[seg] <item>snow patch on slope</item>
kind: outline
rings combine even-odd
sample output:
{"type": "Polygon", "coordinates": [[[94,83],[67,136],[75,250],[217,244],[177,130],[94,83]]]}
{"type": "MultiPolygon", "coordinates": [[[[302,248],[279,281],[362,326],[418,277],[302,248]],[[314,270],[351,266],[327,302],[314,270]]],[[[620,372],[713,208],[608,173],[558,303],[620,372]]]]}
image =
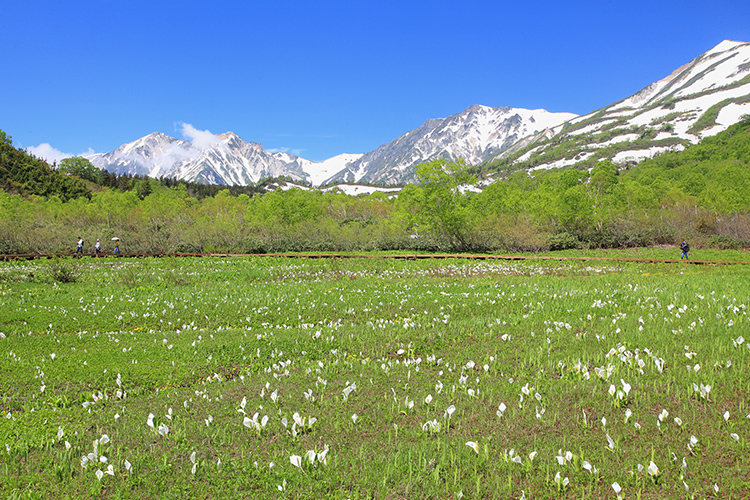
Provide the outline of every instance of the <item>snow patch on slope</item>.
{"type": "Polygon", "coordinates": [[[673,147],[655,147],[643,150],[638,150],[622,151],[616,154],[612,159],[613,162],[620,163],[632,161],[639,162],[643,160],[652,158],[662,153],[670,151],[680,151],[686,149],[681,145],[673,147]]]}
{"type": "Polygon", "coordinates": [[[314,162],[301,159],[301,166],[314,186],[319,186],[332,177],[363,156],[362,154],[351,154],[345,153],[333,157],[320,162],[314,162]]]}
{"type": "Polygon", "coordinates": [[[573,158],[567,159],[565,158],[557,160],[553,162],[539,165],[530,169],[530,171],[543,170],[547,170],[555,168],[560,168],[573,165],[577,163],[585,161],[595,154],[592,152],[584,152],[580,153],[573,158]]]}
{"type": "Polygon", "coordinates": [[[389,188],[383,187],[349,184],[341,184],[323,188],[320,191],[327,192],[338,190],[348,195],[355,196],[363,194],[371,194],[375,192],[380,192],[392,194],[396,194],[402,189],[399,187],[389,188]]]}
{"type": "Polygon", "coordinates": [[[733,124],[739,122],[742,117],[746,115],[750,115],[750,103],[745,103],[739,104],[731,103],[721,109],[716,120],[717,125],[706,130],[701,133],[701,137],[706,137],[715,135],[724,130],[733,124]]]}

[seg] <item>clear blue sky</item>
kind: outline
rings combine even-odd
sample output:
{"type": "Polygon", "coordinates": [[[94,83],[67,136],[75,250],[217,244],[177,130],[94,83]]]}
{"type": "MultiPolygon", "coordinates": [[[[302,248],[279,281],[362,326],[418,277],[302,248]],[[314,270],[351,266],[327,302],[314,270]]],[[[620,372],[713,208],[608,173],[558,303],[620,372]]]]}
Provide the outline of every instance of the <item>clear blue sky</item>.
{"type": "Polygon", "coordinates": [[[182,139],[182,123],[214,133],[233,131],[247,141],[260,142],[267,150],[286,150],[317,162],[340,153],[365,153],[422,124],[425,120],[457,114],[470,105],[507,106],[584,114],[632,94],[727,39],[750,42],[750,0],[657,1],[429,1],[277,1],[41,0],[0,0],[1,25],[0,34],[0,128],[13,137],[14,146],[26,148],[46,143],[63,153],[107,152],[157,130],[182,139]]]}

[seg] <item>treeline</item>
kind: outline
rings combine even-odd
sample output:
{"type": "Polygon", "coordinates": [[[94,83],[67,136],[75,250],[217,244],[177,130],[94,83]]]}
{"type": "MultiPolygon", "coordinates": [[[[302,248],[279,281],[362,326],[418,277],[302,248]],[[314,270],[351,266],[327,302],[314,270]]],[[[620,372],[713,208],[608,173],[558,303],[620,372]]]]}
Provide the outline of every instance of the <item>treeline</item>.
{"type": "Polygon", "coordinates": [[[79,181],[54,170],[44,161],[14,147],[11,138],[4,131],[0,130],[0,189],[8,192],[26,195],[56,196],[65,201],[81,197],[88,197],[91,193],[89,189],[79,181]]]}
{"type": "Polygon", "coordinates": [[[265,192],[265,185],[272,179],[265,179],[256,185],[242,186],[227,186],[209,185],[162,177],[155,180],[142,175],[118,174],[97,168],[84,158],[76,157],[63,159],[59,164],[50,165],[46,162],[12,145],[12,138],[0,129],[0,189],[12,193],[27,196],[34,195],[46,197],[56,197],[65,202],[82,197],[91,198],[92,191],[102,188],[115,189],[121,191],[136,190],[141,198],[149,195],[154,186],[175,187],[181,184],[185,186],[190,196],[200,199],[214,196],[220,191],[227,188],[233,196],[265,192]]]}
{"type": "Polygon", "coordinates": [[[215,186],[198,195],[200,187],[170,180],[134,179],[130,187],[93,190],[89,196],[65,200],[58,196],[23,196],[0,191],[0,253],[74,252],[77,236],[83,237],[89,250],[98,237],[108,246],[114,236],[121,238],[123,252],[239,252],[413,250],[509,252],[573,248],[672,245],[686,238],[694,247],[709,246],[733,248],[750,247],[750,120],[746,119],[726,131],[678,153],[668,153],[623,171],[609,161],[600,161],[590,170],[567,169],[516,173],[477,190],[478,179],[462,161],[451,163],[441,160],[416,167],[421,184],[407,186],[395,197],[380,193],[354,197],[335,192],[299,189],[241,192],[215,186]]]}
{"type": "MultiPolygon", "coordinates": [[[[135,190],[141,199],[149,195],[155,187],[161,186],[171,188],[181,185],[185,186],[189,195],[199,199],[215,195],[223,189],[228,189],[230,193],[235,196],[242,194],[252,194],[265,192],[265,185],[270,179],[263,180],[256,185],[240,186],[225,186],[201,184],[167,177],[162,177],[155,179],[135,174],[119,174],[100,169],[91,164],[87,159],[80,157],[64,158],[59,165],[52,166],[52,170],[73,178],[89,182],[98,187],[102,187],[124,191],[135,190]]],[[[33,192],[28,194],[42,194],[33,192]]],[[[90,193],[86,193],[89,198],[90,193]]]]}

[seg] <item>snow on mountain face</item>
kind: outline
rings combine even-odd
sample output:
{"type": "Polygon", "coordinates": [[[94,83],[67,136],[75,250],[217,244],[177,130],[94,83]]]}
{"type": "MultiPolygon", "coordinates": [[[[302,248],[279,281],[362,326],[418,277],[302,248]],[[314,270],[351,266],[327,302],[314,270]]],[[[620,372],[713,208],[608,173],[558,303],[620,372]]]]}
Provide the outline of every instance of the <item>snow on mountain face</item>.
{"type": "Polygon", "coordinates": [[[143,175],[154,177],[165,175],[174,168],[174,165],[191,161],[200,155],[201,151],[188,141],[173,138],[162,133],[153,133],[131,143],[126,144],[109,153],[102,153],[86,156],[94,166],[120,174],[143,175]]]}
{"type": "Polygon", "coordinates": [[[416,181],[414,167],[420,163],[442,157],[454,160],[462,156],[470,164],[478,163],[505,149],[523,137],[546,130],[576,116],[570,113],[550,113],[544,110],[530,110],[506,107],[501,109],[473,104],[463,112],[444,119],[427,120],[420,128],[413,130],[367,154],[342,154],[320,162],[314,162],[282,152],[270,153],[264,150],[260,144],[246,142],[231,132],[215,136],[216,140],[201,149],[188,141],[175,139],[164,134],[156,133],[122,146],[112,153],[91,155],[89,158],[95,166],[119,173],[147,175],[153,177],[164,176],[191,181],[223,185],[246,185],[267,177],[288,177],[296,181],[310,182],[316,186],[338,183],[355,182],[385,185],[393,185],[416,181]]]}
{"type": "Polygon", "coordinates": [[[476,164],[499,153],[520,139],[558,125],[575,117],[573,113],[551,113],[544,110],[528,110],[519,108],[472,105],[462,112],[444,119],[430,119],[418,128],[413,130],[367,154],[331,179],[327,182],[356,182],[392,185],[416,181],[414,168],[417,164],[440,158],[454,160],[462,156],[469,164],[476,164]]]}
{"type": "Polygon", "coordinates": [[[170,173],[170,177],[205,183],[225,185],[245,185],[256,182],[265,177],[288,176],[298,180],[304,179],[300,172],[294,169],[287,168],[288,164],[277,158],[272,154],[265,151],[260,144],[246,142],[233,133],[229,132],[215,136],[221,140],[203,151],[199,157],[178,166],[170,173]]]}
{"type": "Polygon", "coordinates": [[[306,180],[307,176],[295,163],[296,157],[280,158],[264,150],[260,144],[247,142],[231,132],[214,136],[217,139],[203,148],[196,146],[191,142],[173,138],[161,133],[154,133],[125,145],[110,153],[92,155],[87,158],[96,166],[120,174],[136,174],[154,177],[164,176],[191,181],[222,185],[245,185],[256,182],[265,177],[288,176],[296,180],[306,180]]]}
{"type": "Polygon", "coordinates": [[[110,153],[90,155],[86,157],[97,167],[121,174],[134,174],[156,177],[163,176],[195,182],[222,185],[247,185],[268,177],[288,177],[296,181],[311,182],[316,186],[362,156],[358,154],[343,154],[321,162],[314,162],[282,152],[270,153],[264,150],[260,144],[247,142],[231,132],[214,136],[216,140],[201,148],[188,141],[173,138],[162,133],[154,133],[122,146],[110,153]]]}
{"type": "Polygon", "coordinates": [[[269,153],[259,144],[246,142],[231,132],[216,136],[201,147],[192,142],[154,133],[125,145],[110,153],[88,156],[94,165],[114,172],[167,177],[224,185],[253,183],[265,177],[286,177],[317,186],[353,182],[390,186],[417,181],[414,168],[417,164],[439,158],[454,160],[460,157],[475,165],[494,157],[506,158],[521,168],[550,168],[603,159],[632,163],[663,151],[679,149],[723,130],[750,112],[750,43],[724,41],[706,53],[628,98],[583,116],[526,109],[472,105],[461,113],[445,118],[428,120],[421,126],[366,154],[342,154],[321,162],[314,162],[282,152],[269,153]],[[563,142],[567,148],[554,148],[563,142]]]}
{"type": "Polygon", "coordinates": [[[726,40],[722,42],[714,48],[687,64],[679,68],[666,78],[654,83],[632,96],[610,107],[610,110],[633,108],[644,108],[658,101],[669,98],[676,99],[685,98],[703,92],[712,91],[735,82],[749,70],[750,44],[726,40]]]}
{"type": "Polygon", "coordinates": [[[307,174],[309,179],[314,186],[320,186],[341,171],[345,169],[352,163],[356,161],[364,155],[360,154],[348,154],[341,154],[320,162],[314,162],[300,158],[298,159],[301,169],[307,174]]]}
{"type": "Polygon", "coordinates": [[[740,120],[743,114],[750,114],[750,43],[725,41],[662,79],[655,82],[631,96],[594,112],[574,118],[555,131],[554,138],[548,137],[527,138],[502,153],[498,158],[506,158],[518,168],[533,170],[579,164],[590,167],[594,162],[606,159],[623,164],[633,164],[667,151],[678,151],[706,136],[714,135],[740,120]]]}

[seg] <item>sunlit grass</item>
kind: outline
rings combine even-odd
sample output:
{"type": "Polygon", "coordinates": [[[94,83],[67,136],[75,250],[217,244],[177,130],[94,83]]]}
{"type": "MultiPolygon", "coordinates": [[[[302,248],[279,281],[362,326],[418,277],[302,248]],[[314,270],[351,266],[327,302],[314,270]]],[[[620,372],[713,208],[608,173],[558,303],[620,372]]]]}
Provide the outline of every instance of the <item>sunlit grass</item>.
{"type": "Polygon", "coordinates": [[[0,386],[2,397],[0,483],[6,495],[58,498],[61,490],[71,497],[157,497],[177,495],[241,498],[556,498],[629,498],[742,497],[748,490],[750,424],[747,317],[750,289],[746,268],[595,262],[494,261],[290,260],[265,258],[143,260],[81,263],[76,283],[56,284],[45,278],[45,263],[5,263],[0,274],[0,386]]]}

